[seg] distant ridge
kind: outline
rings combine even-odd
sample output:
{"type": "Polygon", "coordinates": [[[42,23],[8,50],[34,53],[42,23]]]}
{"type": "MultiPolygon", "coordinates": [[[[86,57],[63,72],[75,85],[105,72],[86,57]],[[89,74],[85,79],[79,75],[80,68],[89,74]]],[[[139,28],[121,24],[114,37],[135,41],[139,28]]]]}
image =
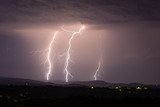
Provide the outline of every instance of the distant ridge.
{"type": "MultiPolygon", "coordinates": [[[[123,87],[140,87],[138,86],[143,87],[155,87],[155,85],[148,85],[140,83],[131,83],[127,84],[123,83],[108,83],[104,81],[77,81],[73,82],[70,82],[70,86],[71,85],[75,84],[73,85],[79,85],[93,87],[91,86],[96,87],[108,87],[112,88],[113,86],[113,88],[118,86],[123,87]]],[[[158,85],[157,87],[159,87],[158,85]]]]}
{"type": "Polygon", "coordinates": [[[14,78],[0,77],[0,85],[26,85],[35,86],[48,85],[54,85],[54,83],[45,82],[34,80],[28,79],[14,78]]]}
{"type": "Polygon", "coordinates": [[[104,81],[74,81],[76,82],[71,82],[68,84],[73,85],[74,84],[75,85],[79,85],[93,87],[91,86],[98,87],[108,87],[109,85],[109,83],[107,83],[104,81]]]}
{"type": "MultiPolygon", "coordinates": [[[[46,82],[34,80],[29,79],[13,78],[0,77],[0,85],[21,85],[36,86],[55,86],[70,87],[85,87],[83,86],[88,87],[108,87],[112,88],[112,87],[114,88],[118,86],[121,87],[137,87],[139,86],[146,87],[144,86],[149,87],[154,87],[156,86],[154,85],[148,85],[140,83],[132,83],[128,84],[122,83],[108,83],[104,81],[76,81],[65,83],[67,82],[61,81],[54,81],[46,82]]],[[[160,89],[160,86],[158,85],[155,87],[159,87],[160,89]]]]}

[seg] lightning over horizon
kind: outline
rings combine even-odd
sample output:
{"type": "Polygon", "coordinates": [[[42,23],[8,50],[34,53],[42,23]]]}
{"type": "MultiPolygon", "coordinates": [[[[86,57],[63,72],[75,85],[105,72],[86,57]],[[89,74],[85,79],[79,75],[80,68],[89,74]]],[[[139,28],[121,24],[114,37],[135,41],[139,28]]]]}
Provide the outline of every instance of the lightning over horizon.
{"type": "Polygon", "coordinates": [[[31,79],[41,81],[48,83],[60,83],[69,84],[74,82],[91,81],[98,83],[97,81],[103,81],[111,83],[133,83],[137,82],[149,84],[160,84],[160,13],[159,15],[160,8],[160,0],[1,0],[0,3],[0,78],[2,77],[31,79]]]}
{"type": "Polygon", "coordinates": [[[47,51],[48,49],[47,55],[48,69],[47,76],[47,80],[51,79],[49,77],[51,73],[52,69],[52,65],[51,61],[50,57],[51,59],[52,46],[52,45],[54,42],[58,32],[57,30],[53,35],[52,39],[49,45],[47,51]]]}
{"type": "Polygon", "coordinates": [[[97,68],[94,75],[94,80],[98,80],[98,77],[100,77],[100,70],[102,69],[103,63],[102,57],[99,58],[99,59],[97,68]]]}
{"type": "MultiPolygon", "coordinates": [[[[46,58],[45,57],[45,61],[43,61],[44,66],[46,66],[47,63],[47,67],[46,80],[48,81],[50,80],[50,76],[53,68],[53,65],[51,59],[53,48],[52,50],[53,45],[56,40],[56,36],[57,38],[58,34],[60,31],[57,31],[52,34],[53,35],[51,41],[50,40],[49,44],[46,49],[42,50],[34,51],[31,52],[31,54],[34,53],[40,53],[44,54],[46,58]]],[[[66,52],[62,55],[66,55],[65,64],[64,70],[65,76],[65,81],[67,82],[69,81],[69,77],[73,78],[73,77],[69,70],[69,64],[71,60],[72,62],[71,58],[71,55],[70,50],[71,52],[72,43],[71,43],[74,38],[76,35],[81,33],[81,31],[85,29],[85,26],[83,26],[77,31],[70,31],[65,29],[63,25],[61,28],[63,32],[71,33],[68,43],[68,47],[66,52]]]]}
{"type": "Polygon", "coordinates": [[[100,77],[100,72],[103,68],[103,57],[102,52],[103,54],[102,49],[103,51],[102,46],[102,36],[100,36],[100,40],[101,40],[100,44],[100,48],[99,48],[101,53],[99,58],[98,61],[98,65],[93,77],[94,77],[94,81],[95,80],[99,79],[97,78],[100,77]]]}
{"type": "Polygon", "coordinates": [[[69,42],[69,45],[67,51],[66,59],[65,63],[65,67],[64,71],[66,75],[65,76],[65,81],[68,82],[69,80],[69,75],[72,79],[73,77],[71,73],[70,73],[68,69],[69,69],[69,63],[71,60],[71,55],[70,54],[72,43],[71,43],[74,38],[77,34],[81,33],[81,31],[85,29],[85,26],[83,26],[78,30],[80,31],[75,32],[77,31],[69,31],[63,28],[63,27],[62,25],[62,30],[66,32],[72,33],[71,37],[70,38],[68,44],[69,42]]]}

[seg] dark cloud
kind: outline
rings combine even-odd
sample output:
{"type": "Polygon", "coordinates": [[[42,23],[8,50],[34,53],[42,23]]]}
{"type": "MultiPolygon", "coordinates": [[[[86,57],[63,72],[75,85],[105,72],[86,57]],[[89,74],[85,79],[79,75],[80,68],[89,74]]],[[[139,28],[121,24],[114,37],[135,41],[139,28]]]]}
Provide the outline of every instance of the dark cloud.
{"type": "Polygon", "coordinates": [[[0,22],[3,23],[14,23],[31,24],[36,23],[34,24],[41,23],[52,23],[75,22],[79,21],[83,23],[96,24],[120,23],[121,23],[133,21],[160,21],[160,17],[159,13],[160,9],[160,2],[156,0],[119,0],[67,0],[16,0],[6,0],[4,1],[0,1],[0,22]]]}

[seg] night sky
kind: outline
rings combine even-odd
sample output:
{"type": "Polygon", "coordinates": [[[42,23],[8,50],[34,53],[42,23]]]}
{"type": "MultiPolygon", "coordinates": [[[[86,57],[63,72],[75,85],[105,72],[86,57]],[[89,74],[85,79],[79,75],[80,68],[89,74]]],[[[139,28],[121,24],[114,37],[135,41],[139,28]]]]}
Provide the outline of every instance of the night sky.
{"type": "MultiPolygon", "coordinates": [[[[51,33],[59,29],[63,25],[67,28],[70,26],[75,26],[83,24],[87,27],[84,32],[74,40],[72,51],[72,59],[75,62],[70,64],[70,70],[75,77],[70,81],[80,81],[93,80],[93,75],[97,67],[99,54],[103,54],[103,68],[101,71],[99,79],[108,82],[115,82],[128,83],[135,82],[151,84],[160,84],[160,7],[160,1],[156,0],[1,0],[0,3],[0,77],[6,77],[23,78],[39,80],[46,80],[46,70],[42,63],[43,63],[45,55],[43,52],[34,52],[38,50],[43,50],[47,47],[52,36],[51,33]],[[102,42],[102,51],[99,51],[99,43],[102,42]]],[[[50,80],[64,80],[64,75],[63,71],[64,67],[64,55],[61,55],[65,52],[68,41],[68,34],[61,33],[57,40],[57,42],[53,49],[55,53],[52,58],[54,65],[53,73],[50,80]]]]}

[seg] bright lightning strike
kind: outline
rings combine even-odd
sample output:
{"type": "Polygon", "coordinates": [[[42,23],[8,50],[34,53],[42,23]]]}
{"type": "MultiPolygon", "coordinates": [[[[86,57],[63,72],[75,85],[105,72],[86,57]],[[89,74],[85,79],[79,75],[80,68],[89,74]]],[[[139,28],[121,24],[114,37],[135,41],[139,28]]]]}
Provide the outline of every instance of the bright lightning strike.
{"type": "Polygon", "coordinates": [[[97,80],[100,75],[100,71],[102,67],[103,64],[101,56],[99,59],[98,66],[94,75],[94,80],[97,80]]]}
{"type": "Polygon", "coordinates": [[[66,75],[65,76],[65,81],[68,82],[69,80],[69,76],[72,77],[73,77],[71,73],[70,73],[68,69],[69,69],[69,62],[71,61],[70,57],[71,59],[71,54],[70,53],[72,45],[72,43],[71,43],[74,38],[76,35],[81,33],[83,29],[84,31],[85,27],[86,26],[82,26],[79,30],[80,31],[75,32],[77,31],[69,31],[63,28],[63,27],[62,25],[62,30],[69,33],[73,33],[72,34],[69,40],[69,46],[67,50],[66,60],[65,63],[65,67],[64,71],[66,75]]]}
{"type": "MultiPolygon", "coordinates": [[[[99,47],[101,54],[102,55],[100,55],[97,68],[94,74],[94,80],[95,80],[99,79],[97,78],[100,77],[100,72],[103,68],[103,57],[102,52],[103,54],[102,49],[103,51],[102,46],[102,42],[100,42],[99,46],[100,44],[100,49],[99,47]]],[[[101,41],[102,40],[102,36],[100,36],[101,41]]]]}
{"type": "Polygon", "coordinates": [[[52,67],[51,58],[52,46],[57,36],[58,31],[56,31],[53,35],[53,37],[49,45],[47,51],[48,49],[47,56],[47,60],[46,60],[48,63],[48,69],[47,76],[47,80],[51,79],[49,78],[52,70],[52,67]]]}

